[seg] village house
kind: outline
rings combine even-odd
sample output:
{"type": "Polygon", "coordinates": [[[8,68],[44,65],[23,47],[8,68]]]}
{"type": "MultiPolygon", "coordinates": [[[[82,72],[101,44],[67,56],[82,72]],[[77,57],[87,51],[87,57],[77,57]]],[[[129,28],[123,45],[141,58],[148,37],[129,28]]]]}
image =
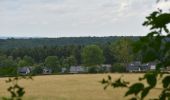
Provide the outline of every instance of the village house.
{"type": "Polygon", "coordinates": [[[141,62],[139,61],[134,61],[136,62],[132,62],[126,67],[126,71],[129,72],[140,72],[141,70],[140,65],[141,67],[141,62]]]}
{"type": "Polygon", "coordinates": [[[67,72],[67,68],[63,67],[65,68],[61,68],[61,73],[66,73],[67,72]]]}
{"type": "Polygon", "coordinates": [[[48,68],[47,69],[46,67],[42,69],[42,74],[46,75],[47,74],[51,74],[52,73],[52,69],[48,68]]]}
{"type": "Polygon", "coordinates": [[[87,72],[87,68],[82,66],[71,66],[69,70],[70,73],[86,73],[87,72]]]}
{"type": "Polygon", "coordinates": [[[18,68],[18,74],[21,75],[27,75],[31,73],[31,68],[29,67],[22,67],[18,68]]]}
{"type": "Polygon", "coordinates": [[[111,69],[112,65],[110,64],[103,64],[102,63],[101,68],[104,72],[111,72],[111,69]]]}
{"type": "Polygon", "coordinates": [[[141,72],[152,71],[156,70],[156,63],[152,62],[144,64],[143,64],[139,61],[134,61],[136,62],[131,62],[126,69],[128,73],[129,72],[141,72]]]}
{"type": "Polygon", "coordinates": [[[142,72],[146,72],[146,71],[150,70],[149,64],[148,63],[146,64],[142,64],[138,67],[140,67],[140,71],[142,72]]]}
{"type": "Polygon", "coordinates": [[[150,70],[152,71],[156,70],[156,63],[152,63],[154,62],[148,64],[150,70]]]}

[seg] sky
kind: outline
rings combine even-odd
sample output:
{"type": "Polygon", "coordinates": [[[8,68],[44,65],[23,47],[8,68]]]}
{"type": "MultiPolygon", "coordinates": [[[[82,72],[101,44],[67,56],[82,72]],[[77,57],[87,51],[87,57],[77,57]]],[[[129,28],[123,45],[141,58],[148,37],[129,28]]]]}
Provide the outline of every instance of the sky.
{"type": "Polygon", "coordinates": [[[170,1],[166,2],[161,1],[160,3],[156,3],[156,0],[0,0],[0,36],[11,37],[71,37],[94,36],[137,36],[146,35],[149,30],[150,29],[141,25],[145,21],[145,17],[153,11],[159,8],[167,10],[170,5],[170,1]]]}

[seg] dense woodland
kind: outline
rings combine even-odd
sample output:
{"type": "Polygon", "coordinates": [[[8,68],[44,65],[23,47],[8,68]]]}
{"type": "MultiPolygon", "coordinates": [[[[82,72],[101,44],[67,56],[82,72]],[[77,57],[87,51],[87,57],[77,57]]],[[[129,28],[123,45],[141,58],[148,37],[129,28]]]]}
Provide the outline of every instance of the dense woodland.
{"type": "MultiPolygon", "coordinates": [[[[109,37],[70,37],[54,38],[1,38],[0,41],[0,48],[4,49],[17,48],[29,48],[45,46],[58,46],[75,45],[80,45],[97,44],[104,44],[106,43],[115,41],[121,38],[124,38],[120,36],[111,36],[109,37]]],[[[137,36],[128,36],[128,38],[130,38],[134,40],[138,40],[140,38],[137,36]]]]}
{"type": "Polygon", "coordinates": [[[52,39],[48,38],[44,39],[32,39],[1,39],[0,46],[1,49],[0,54],[0,75],[10,75],[8,74],[14,75],[17,73],[16,70],[19,67],[29,66],[33,66],[38,70],[39,66],[52,67],[55,73],[58,73],[62,67],[69,67],[75,65],[92,66],[96,66],[102,64],[112,64],[125,66],[127,63],[133,60],[139,59],[134,56],[137,54],[133,54],[132,46],[134,42],[139,38],[137,37],[83,37],[85,38],[82,37],[78,38],[60,38],[52,39]]]}

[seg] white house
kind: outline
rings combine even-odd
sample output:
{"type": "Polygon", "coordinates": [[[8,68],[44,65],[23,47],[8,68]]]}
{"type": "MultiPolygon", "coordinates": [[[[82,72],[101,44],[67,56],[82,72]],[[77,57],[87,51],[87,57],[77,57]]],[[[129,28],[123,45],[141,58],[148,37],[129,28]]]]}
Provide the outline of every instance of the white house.
{"type": "Polygon", "coordinates": [[[61,73],[66,73],[67,72],[67,68],[61,68],[61,73]]]}
{"type": "Polygon", "coordinates": [[[105,72],[110,72],[111,70],[112,65],[110,64],[102,64],[101,67],[105,72]]]}
{"type": "Polygon", "coordinates": [[[86,68],[82,66],[71,66],[69,70],[70,73],[83,73],[87,72],[86,68]]]}
{"type": "Polygon", "coordinates": [[[149,66],[150,70],[156,70],[156,64],[150,64],[149,66]]]}
{"type": "Polygon", "coordinates": [[[152,62],[147,63],[143,64],[139,61],[135,61],[135,62],[130,63],[126,69],[128,72],[145,72],[151,70],[152,71],[156,70],[156,63],[152,62]]]}
{"type": "Polygon", "coordinates": [[[135,62],[131,62],[127,67],[126,70],[129,72],[140,72],[141,70],[140,65],[141,67],[141,62],[139,61],[133,61],[135,62]]]}
{"type": "Polygon", "coordinates": [[[31,69],[28,67],[21,67],[19,68],[18,69],[18,73],[21,75],[29,75],[27,74],[31,73],[31,69]]]}
{"type": "Polygon", "coordinates": [[[52,69],[48,68],[43,68],[42,70],[44,71],[41,73],[46,74],[51,74],[52,73],[52,69]]]}

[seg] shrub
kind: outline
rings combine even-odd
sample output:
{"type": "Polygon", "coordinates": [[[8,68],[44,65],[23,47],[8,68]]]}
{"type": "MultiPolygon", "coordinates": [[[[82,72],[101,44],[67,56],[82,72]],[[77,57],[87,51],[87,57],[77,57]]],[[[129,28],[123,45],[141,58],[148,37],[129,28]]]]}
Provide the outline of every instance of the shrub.
{"type": "Polygon", "coordinates": [[[97,68],[99,67],[89,67],[88,72],[91,73],[97,73],[99,69],[97,68]]]}
{"type": "Polygon", "coordinates": [[[43,67],[37,66],[33,69],[32,74],[35,75],[42,74],[43,71],[42,68],[43,67]]]}
{"type": "Polygon", "coordinates": [[[122,65],[124,64],[117,63],[115,64],[111,67],[111,72],[120,72],[118,73],[126,72],[126,70],[125,66],[122,65]]]}
{"type": "Polygon", "coordinates": [[[17,68],[15,67],[0,67],[0,76],[16,76],[17,74],[17,68]]]}

